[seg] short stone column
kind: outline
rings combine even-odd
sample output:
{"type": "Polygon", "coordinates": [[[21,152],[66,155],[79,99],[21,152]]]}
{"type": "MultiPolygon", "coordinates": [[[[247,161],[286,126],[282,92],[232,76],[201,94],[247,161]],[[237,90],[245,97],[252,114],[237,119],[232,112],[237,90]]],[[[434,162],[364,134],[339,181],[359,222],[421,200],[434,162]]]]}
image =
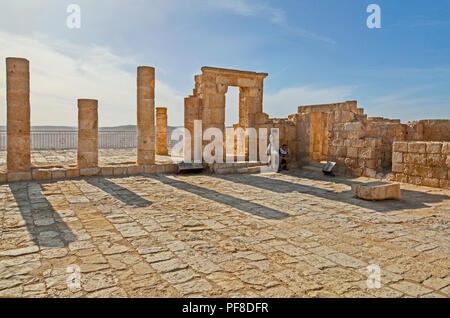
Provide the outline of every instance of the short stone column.
{"type": "Polygon", "coordinates": [[[159,155],[168,155],[167,140],[167,108],[162,107],[158,107],[157,109],[156,107],[156,154],[159,155]]]}
{"type": "Polygon", "coordinates": [[[98,166],[98,101],[89,99],[78,99],[78,153],[77,157],[78,161],[79,168],[94,167],[98,166]]]}
{"type": "Polygon", "coordinates": [[[7,84],[7,171],[27,171],[31,169],[31,148],[30,125],[30,84],[29,61],[21,58],[6,58],[7,84]]]}
{"type": "Polygon", "coordinates": [[[150,165],[155,163],[155,109],[154,105],[155,73],[155,69],[152,67],[142,66],[137,69],[137,164],[144,165],[150,165]]]}

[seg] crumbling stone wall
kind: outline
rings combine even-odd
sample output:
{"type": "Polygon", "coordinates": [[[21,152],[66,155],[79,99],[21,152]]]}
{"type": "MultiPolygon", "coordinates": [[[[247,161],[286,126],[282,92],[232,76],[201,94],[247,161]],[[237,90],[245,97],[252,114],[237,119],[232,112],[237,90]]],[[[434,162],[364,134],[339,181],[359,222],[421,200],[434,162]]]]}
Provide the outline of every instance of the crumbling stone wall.
{"type": "Polygon", "coordinates": [[[298,157],[298,142],[296,124],[296,119],[295,115],[289,116],[289,118],[269,118],[268,114],[264,113],[261,113],[256,116],[256,127],[259,132],[260,128],[267,128],[267,139],[268,141],[272,129],[277,128],[279,131],[279,145],[287,144],[291,155],[291,160],[297,161],[298,157]]]}
{"type": "Polygon", "coordinates": [[[409,122],[406,126],[406,141],[450,141],[450,120],[446,119],[440,119],[436,120],[424,120],[409,122]]]}
{"type": "Polygon", "coordinates": [[[450,142],[429,142],[415,141],[413,142],[394,142],[393,147],[392,170],[395,175],[395,180],[401,182],[424,186],[437,187],[449,189],[450,181],[450,142]]]}

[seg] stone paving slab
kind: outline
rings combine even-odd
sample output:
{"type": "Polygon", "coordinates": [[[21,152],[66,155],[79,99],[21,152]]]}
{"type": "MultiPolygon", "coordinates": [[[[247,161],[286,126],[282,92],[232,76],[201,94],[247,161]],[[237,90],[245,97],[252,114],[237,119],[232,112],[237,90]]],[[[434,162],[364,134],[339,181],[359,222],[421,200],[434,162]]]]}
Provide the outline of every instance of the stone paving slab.
{"type": "Polygon", "coordinates": [[[450,191],[402,184],[402,199],[397,201],[368,202],[353,197],[351,185],[374,181],[370,179],[328,178],[310,171],[295,170],[285,174],[253,175],[138,176],[122,178],[91,178],[50,182],[22,182],[0,186],[0,296],[25,297],[448,297],[450,292],[449,251],[450,191]],[[367,281],[369,277],[367,266],[374,264],[381,269],[381,288],[368,288],[367,281]]]}

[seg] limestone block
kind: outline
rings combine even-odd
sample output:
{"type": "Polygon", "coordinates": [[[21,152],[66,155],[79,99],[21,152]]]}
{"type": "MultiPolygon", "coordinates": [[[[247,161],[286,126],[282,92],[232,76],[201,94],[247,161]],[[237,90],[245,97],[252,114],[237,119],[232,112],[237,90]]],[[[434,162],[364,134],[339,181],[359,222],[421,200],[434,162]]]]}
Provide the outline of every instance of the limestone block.
{"type": "Polygon", "coordinates": [[[144,173],[147,174],[156,174],[156,165],[145,165],[144,168],[144,173]]]}
{"type": "Polygon", "coordinates": [[[434,187],[439,188],[440,186],[440,180],[435,178],[423,178],[422,183],[423,186],[434,187]]]}
{"type": "Polygon", "coordinates": [[[427,157],[426,161],[426,165],[428,166],[435,167],[446,167],[446,157],[440,154],[429,154],[427,157]]]}
{"type": "Polygon", "coordinates": [[[347,157],[347,148],[345,147],[337,147],[336,156],[339,157],[347,157]]]}
{"type": "Polygon", "coordinates": [[[33,180],[32,179],[32,176],[31,171],[9,171],[8,170],[7,175],[8,182],[29,181],[33,180]]]}
{"type": "Polygon", "coordinates": [[[65,169],[62,169],[58,168],[56,169],[51,169],[51,175],[53,180],[62,179],[66,178],[66,173],[65,169]]]}
{"type": "Polygon", "coordinates": [[[412,153],[416,153],[425,154],[426,152],[427,143],[425,142],[411,142],[409,143],[408,144],[408,152],[412,153]]]}
{"type": "Polygon", "coordinates": [[[403,161],[403,153],[399,152],[393,152],[392,155],[392,163],[402,163],[403,161]]]}
{"type": "Polygon", "coordinates": [[[32,179],[37,181],[44,180],[48,180],[52,179],[52,173],[50,169],[32,169],[32,179]]]}
{"type": "Polygon", "coordinates": [[[78,168],[69,168],[67,169],[66,170],[66,178],[78,178],[80,175],[80,169],[78,168]]]}
{"type": "Polygon", "coordinates": [[[374,149],[370,148],[362,148],[359,153],[359,158],[366,159],[375,159],[376,155],[376,153],[374,149]]]}
{"type": "Polygon", "coordinates": [[[396,173],[395,175],[395,179],[397,182],[408,183],[408,176],[405,174],[400,173],[396,173]]]}
{"type": "Polygon", "coordinates": [[[347,150],[347,156],[351,158],[358,158],[358,148],[354,147],[348,147],[347,150]]]}
{"type": "Polygon", "coordinates": [[[446,189],[450,189],[450,181],[448,180],[446,180],[440,179],[440,188],[446,189]]]}
{"type": "Polygon", "coordinates": [[[244,87],[256,87],[257,85],[257,81],[254,79],[242,78],[238,78],[237,82],[237,86],[244,87]]]}
{"type": "Polygon", "coordinates": [[[422,177],[416,176],[408,176],[408,183],[410,183],[416,185],[420,185],[418,186],[422,185],[423,179],[422,177]]]}
{"type": "Polygon", "coordinates": [[[130,175],[136,175],[143,174],[144,172],[144,166],[142,165],[129,165],[127,168],[127,174],[130,175]]]}
{"type": "Polygon", "coordinates": [[[434,167],[430,169],[432,169],[432,174],[433,178],[442,179],[447,179],[448,169],[444,168],[434,167]]]}
{"type": "Polygon", "coordinates": [[[406,142],[398,142],[398,141],[393,143],[393,151],[396,152],[408,152],[408,143],[406,142]]]}
{"type": "Polygon", "coordinates": [[[393,163],[392,166],[392,171],[396,173],[402,173],[404,171],[404,167],[402,163],[393,163]]]}
{"type": "Polygon", "coordinates": [[[443,142],[442,149],[442,154],[445,155],[450,155],[450,142],[443,142]]]}
{"type": "Polygon", "coordinates": [[[352,192],[354,193],[355,197],[367,200],[371,200],[376,201],[380,200],[397,199],[401,199],[401,193],[399,184],[382,183],[376,183],[372,184],[352,185],[352,192]]]}
{"type": "Polygon", "coordinates": [[[101,167],[100,174],[102,176],[113,176],[114,174],[113,175],[113,170],[114,168],[109,166],[107,167],[101,167]]]}
{"type": "Polygon", "coordinates": [[[98,167],[89,167],[85,168],[80,168],[80,176],[95,176],[99,175],[100,171],[100,168],[98,167]]]}
{"type": "Polygon", "coordinates": [[[0,183],[3,183],[7,182],[8,178],[7,177],[7,173],[5,172],[0,172],[0,183]]]}
{"type": "Polygon", "coordinates": [[[127,174],[127,166],[115,166],[113,169],[113,175],[116,176],[122,176],[127,174]]]}
{"type": "Polygon", "coordinates": [[[427,162],[427,158],[426,154],[418,153],[408,153],[404,156],[403,161],[403,162],[411,164],[421,165],[426,166],[427,162]]]}
{"type": "Polygon", "coordinates": [[[429,154],[440,154],[442,150],[442,147],[443,143],[439,142],[428,142],[426,148],[426,152],[429,154]]]}

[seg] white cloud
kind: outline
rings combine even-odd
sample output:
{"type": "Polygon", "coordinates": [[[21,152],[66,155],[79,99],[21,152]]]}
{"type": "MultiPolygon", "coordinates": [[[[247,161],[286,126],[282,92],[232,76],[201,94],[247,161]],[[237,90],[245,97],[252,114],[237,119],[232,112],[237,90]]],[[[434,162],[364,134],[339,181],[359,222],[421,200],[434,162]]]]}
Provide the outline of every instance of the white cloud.
{"type": "MultiPolygon", "coordinates": [[[[30,62],[31,84],[31,120],[33,125],[77,125],[77,98],[91,98],[99,100],[99,125],[104,126],[130,124],[136,124],[136,72],[131,72],[126,69],[134,69],[138,66],[138,62],[117,56],[107,48],[94,46],[88,47],[75,45],[35,35],[31,37],[19,36],[0,31],[0,47],[5,48],[0,56],[3,66],[7,57],[11,56],[27,58],[30,62]],[[4,52],[9,55],[3,57],[4,52]]],[[[182,95],[165,83],[157,80],[156,87],[156,106],[168,106],[169,124],[173,123],[178,124],[183,123],[184,100],[182,95]]],[[[6,99],[5,94],[6,76],[4,71],[0,78],[0,90],[1,112],[6,115],[6,99]]],[[[5,124],[5,115],[0,117],[0,123],[5,124]]]]}
{"type": "Polygon", "coordinates": [[[225,1],[217,1],[210,3],[218,8],[229,10],[239,15],[246,16],[264,16],[270,19],[270,21],[276,24],[284,24],[286,19],[285,16],[285,11],[281,9],[272,7],[265,3],[248,0],[229,0],[225,1]]]}

